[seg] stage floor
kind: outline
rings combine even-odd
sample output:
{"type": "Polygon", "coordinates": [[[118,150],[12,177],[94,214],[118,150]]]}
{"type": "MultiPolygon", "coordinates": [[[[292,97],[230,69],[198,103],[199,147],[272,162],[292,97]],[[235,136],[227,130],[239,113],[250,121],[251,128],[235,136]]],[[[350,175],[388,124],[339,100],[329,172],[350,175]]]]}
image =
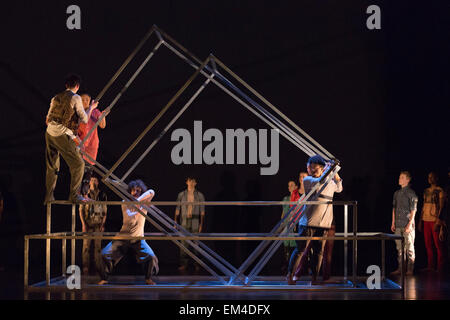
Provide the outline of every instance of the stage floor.
{"type": "MultiPolygon", "coordinates": [[[[98,285],[99,278],[96,276],[84,276],[80,290],[91,291],[105,290],[109,291],[114,290],[122,291],[129,290],[150,290],[154,291],[161,290],[192,290],[233,291],[251,291],[266,290],[281,291],[290,290],[298,291],[302,290],[313,291],[359,291],[368,290],[365,284],[365,278],[358,278],[355,286],[350,280],[334,277],[326,282],[319,281],[315,283],[311,282],[310,278],[304,277],[299,280],[296,285],[288,285],[283,277],[279,276],[265,277],[258,277],[249,285],[238,284],[234,285],[223,284],[213,277],[200,275],[192,276],[185,276],[157,276],[153,278],[155,285],[146,285],[143,276],[110,276],[108,284],[102,285],[98,285]]],[[[48,287],[45,281],[32,285],[27,289],[30,291],[41,291],[45,290],[56,291],[67,290],[67,279],[63,277],[52,278],[48,287]]],[[[400,291],[402,287],[390,280],[387,279],[381,283],[381,291],[400,291]]]]}
{"type": "Polygon", "coordinates": [[[271,300],[297,300],[312,299],[353,300],[351,299],[376,300],[383,299],[387,300],[418,299],[450,299],[450,277],[434,274],[421,274],[406,278],[405,290],[401,290],[398,285],[400,278],[387,279],[382,283],[381,290],[367,290],[362,277],[355,286],[349,281],[344,281],[340,278],[332,278],[333,282],[313,284],[306,278],[299,280],[296,286],[288,286],[282,277],[260,277],[249,286],[235,285],[231,286],[223,285],[209,276],[162,276],[154,277],[156,285],[150,286],[146,285],[142,276],[112,276],[108,284],[102,286],[95,284],[99,277],[88,277],[84,279],[81,290],[67,290],[66,285],[66,279],[62,277],[52,279],[50,288],[43,282],[33,285],[24,291],[24,299],[75,300],[100,300],[118,299],[123,300],[130,299],[134,300],[151,299],[178,300],[182,299],[191,300],[220,300],[229,299],[250,300],[254,299],[271,300]]]}
{"type": "MultiPolygon", "coordinates": [[[[307,299],[314,300],[376,300],[380,299],[387,300],[450,300],[450,276],[433,273],[425,274],[417,274],[410,277],[406,277],[404,295],[401,291],[384,288],[387,290],[369,290],[362,288],[352,288],[351,284],[338,283],[310,286],[309,281],[301,279],[296,286],[287,286],[282,277],[267,277],[262,280],[258,280],[250,287],[238,286],[226,287],[200,276],[188,278],[181,276],[162,276],[154,277],[158,285],[152,286],[146,286],[142,276],[131,277],[123,276],[111,277],[111,282],[105,286],[95,285],[96,276],[84,282],[82,290],[66,290],[64,278],[53,278],[55,286],[47,290],[44,283],[36,284],[24,291],[23,282],[23,275],[19,272],[0,272],[0,281],[1,285],[0,296],[1,300],[21,300],[25,299],[54,300],[154,300],[160,299],[169,300],[303,300],[307,299]]],[[[392,278],[393,283],[400,283],[400,278],[392,278]]],[[[385,286],[391,284],[385,282],[385,286]]]]}

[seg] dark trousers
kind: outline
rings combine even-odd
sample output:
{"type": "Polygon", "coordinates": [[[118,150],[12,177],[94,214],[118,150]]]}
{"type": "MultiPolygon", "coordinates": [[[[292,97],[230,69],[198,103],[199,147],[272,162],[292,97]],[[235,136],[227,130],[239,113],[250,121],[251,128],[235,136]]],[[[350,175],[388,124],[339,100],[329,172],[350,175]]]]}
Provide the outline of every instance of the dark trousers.
{"type": "Polygon", "coordinates": [[[423,221],[423,228],[424,238],[427,255],[427,268],[434,269],[436,268],[435,255],[435,250],[437,253],[437,270],[442,271],[444,270],[446,254],[446,250],[444,242],[439,240],[439,229],[434,230],[435,222],[423,221]]]}
{"type": "Polygon", "coordinates": [[[76,199],[82,180],[85,164],[80,154],[76,149],[76,144],[69,136],[65,134],[55,137],[51,136],[46,131],[45,135],[46,145],[46,190],[45,203],[48,201],[54,200],[53,193],[55,188],[60,167],[60,154],[67,164],[70,170],[71,176],[70,193],[69,200],[73,200],[76,199]]]}
{"type": "MultiPolygon", "coordinates": [[[[323,257],[323,253],[325,241],[321,240],[297,240],[297,247],[292,254],[289,264],[288,273],[294,272],[294,277],[299,278],[301,274],[308,262],[312,272],[313,278],[315,280],[321,265],[323,257]]],[[[299,236],[304,236],[317,237],[326,236],[328,229],[322,228],[299,226],[299,236]]]]}
{"type": "MultiPolygon", "coordinates": [[[[292,246],[284,246],[284,254],[285,262],[282,267],[282,270],[283,272],[286,271],[286,266],[288,266],[290,265],[290,261],[292,254],[296,249],[296,247],[292,246]]],[[[297,251],[298,253],[298,250],[297,251]]]]}
{"type": "MultiPolygon", "coordinates": [[[[90,268],[90,258],[93,252],[96,268],[99,271],[102,267],[101,242],[101,239],[84,239],[83,242],[82,256],[83,272],[87,274],[90,268]],[[92,241],[94,244],[94,250],[92,253],[92,241]]],[[[100,232],[100,225],[95,226],[87,226],[86,232],[100,232]]]]}
{"type": "MultiPolygon", "coordinates": [[[[199,219],[198,217],[193,217],[195,218],[186,219],[185,223],[181,225],[184,228],[189,232],[194,234],[199,232],[198,231],[199,219]]],[[[186,252],[180,248],[180,265],[185,267],[187,268],[188,267],[190,262],[194,262],[186,252]]],[[[187,242],[185,241],[181,241],[181,245],[182,243],[186,248],[190,249],[191,248],[187,242]]]]}
{"type": "Polygon", "coordinates": [[[150,279],[151,277],[153,268],[158,268],[157,258],[152,250],[145,240],[132,241],[126,240],[114,240],[107,245],[102,251],[104,265],[99,272],[102,280],[107,280],[108,276],[112,273],[114,267],[123,257],[130,248],[134,252],[137,262],[141,264],[145,275],[145,279],[150,279]]]}
{"type": "MultiPolygon", "coordinates": [[[[332,256],[334,244],[334,240],[326,240],[324,250],[323,257],[322,272],[324,281],[325,280],[329,279],[331,275],[331,270],[332,256]]],[[[332,225],[330,229],[328,231],[328,236],[333,237],[331,236],[335,236],[335,233],[336,229],[335,225],[332,225]]]]}

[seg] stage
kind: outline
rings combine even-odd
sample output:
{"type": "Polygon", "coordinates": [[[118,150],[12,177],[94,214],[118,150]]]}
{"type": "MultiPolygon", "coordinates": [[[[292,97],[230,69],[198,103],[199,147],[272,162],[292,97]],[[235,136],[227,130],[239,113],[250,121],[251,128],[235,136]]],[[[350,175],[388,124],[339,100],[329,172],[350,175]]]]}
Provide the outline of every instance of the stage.
{"type": "MultiPolygon", "coordinates": [[[[112,276],[108,284],[101,286],[96,284],[98,277],[89,277],[82,282],[81,290],[69,290],[66,286],[66,279],[60,277],[52,279],[50,288],[46,286],[44,282],[35,284],[23,290],[23,299],[32,300],[162,300],[355,300],[446,300],[450,298],[450,277],[446,275],[440,275],[436,273],[427,273],[406,277],[404,291],[398,289],[399,287],[394,283],[400,279],[393,277],[383,282],[381,289],[368,290],[361,280],[356,288],[337,277],[332,277],[331,282],[312,284],[309,278],[304,277],[299,280],[295,286],[287,284],[282,277],[260,277],[250,286],[224,286],[212,280],[210,276],[160,276],[154,277],[156,285],[150,286],[145,284],[143,276],[112,276]]],[[[18,295],[15,299],[22,299],[18,295]]]]}
{"type": "MultiPolygon", "coordinates": [[[[334,2],[315,4],[308,2],[270,3],[157,1],[129,3],[121,6],[82,0],[73,5],[49,3],[5,2],[4,43],[13,44],[1,53],[0,68],[2,110],[6,111],[1,129],[0,210],[1,257],[0,262],[0,300],[150,300],[183,304],[187,301],[211,301],[266,300],[298,303],[302,300],[441,300],[450,299],[450,274],[419,272],[426,265],[433,267],[426,234],[420,231],[421,210],[432,170],[441,178],[438,185],[448,191],[450,179],[445,139],[448,134],[448,118],[436,116],[448,112],[448,79],[444,70],[449,54],[441,30],[449,30],[448,3],[426,5],[388,1],[350,3],[334,2]],[[110,241],[147,241],[159,261],[160,272],[152,277],[156,285],[147,285],[128,255],[111,273],[108,285],[98,285],[98,276],[81,276],[81,288],[68,288],[69,268],[82,269],[84,240],[100,243],[104,249],[110,241]],[[312,246],[322,240],[328,247],[331,281],[312,283],[307,268],[296,285],[287,285],[285,277],[289,256],[286,242],[305,244],[311,254],[323,253],[312,246]],[[82,106],[83,100],[69,104],[91,125],[79,145],[53,149],[48,141],[76,130],[51,131],[66,125],[49,106],[66,88],[90,101],[82,106]],[[399,175],[406,175],[417,198],[416,208],[408,208],[410,227],[416,225],[415,239],[392,233],[399,220],[393,213],[393,197],[400,190],[399,175]],[[85,186],[93,172],[105,197],[88,203],[73,200],[80,178],[72,177],[87,167],[58,159],[63,148],[79,155],[93,167],[83,173],[85,186]],[[333,217],[335,228],[321,236],[306,236],[295,229],[308,212],[307,208],[326,207],[326,218],[333,217]],[[87,232],[81,210],[103,207],[100,231],[87,232]],[[179,208],[201,208],[198,230],[177,219],[179,208]],[[178,197],[187,186],[186,181],[195,181],[204,201],[181,201],[178,197]],[[129,184],[138,180],[154,191],[151,200],[140,201],[129,184]],[[407,277],[405,266],[401,267],[401,276],[390,277],[399,258],[415,260],[415,274],[407,277]],[[182,254],[199,269],[201,273],[177,273],[182,254]],[[117,234],[134,216],[141,221],[138,234],[117,234]],[[305,170],[318,181],[306,188],[301,177],[305,170]],[[322,158],[324,172],[310,171],[319,164],[309,160],[322,158]],[[95,153],[88,153],[87,142],[96,136],[95,153]],[[331,195],[324,194],[325,188],[339,184],[331,195]],[[298,192],[285,188],[298,182],[298,192]],[[100,114],[91,120],[93,108],[100,114]],[[51,149],[58,157],[49,157],[51,149]]],[[[394,307],[365,309],[389,314],[394,307]]],[[[327,219],[317,227],[328,230],[332,219],[327,219]]],[[[336,308],[313,308],[318,311],[336,312],[336,308]]],[[[14,308],[19,311],[38,312],[34,308],[14,308]]],[[[344,308],[347,317],[357,308],[344,308]]],[[[302,316],[297,305],[291,312],[302,316]]],[[[58,104],[57,111],[69,105],[58,104]]]]}

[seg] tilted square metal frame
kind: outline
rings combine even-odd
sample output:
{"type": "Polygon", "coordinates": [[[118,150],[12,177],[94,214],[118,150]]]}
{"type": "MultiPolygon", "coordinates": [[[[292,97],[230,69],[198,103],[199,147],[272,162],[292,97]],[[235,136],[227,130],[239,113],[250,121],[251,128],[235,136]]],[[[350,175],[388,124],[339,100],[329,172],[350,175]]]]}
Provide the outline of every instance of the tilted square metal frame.
{"type": "Polygon", "coordinates": [[[81,143],[83,144],[105,116],[109,113],[161,46],[165,46],[176,55],[196,70],[114,164],[109,170],[80,149],[81,153],[95,163],[94,170],[102,177],[102,181],[116,194],[125,201],[132,201],[136,200],[127,192],[127,185],[124,181],[137,166],[160,140],[181,115],[186,111],[208,84],[213,83],[260,119],[309,156],[320,154],[325,160],[333,162],[332,166],[322,180],[323,184],[317,184],[307,195],[303,196],[277,224],[272,230],[270,234],[279,236],[281,240],[274,240],[262,241],[241,266],[236,268],[206,245],[200,241],[182,240],[185,236],[193,236],[190,233],[154,205],[148,204],[141,205],[148,211],[146,215],[138,206],[134,208],[161,232],[179,235],[181,240],[171,240],[180,248],[222,283],[230,285],[241,283],[249,285],[254,279],[281,245],[283,236],[290,234],[303,211],[304,205],[319,188],[324,188],[340,169],[339,163],[329,152],[272,104],[211,53],[203,62],[159,28],[153,25],[138,45],[95,99],[99,101],[152,35],[157,36],[158,42],[112,101],[81,143]],[[147,134],[199,75],[203,75],[206,79],[183,107],[122,177],[118,177],[113,173],[117,168],[143,138],[147,134]],[[182,241],[191,247],[216,268],[217,272],[198,257],[181,242],[182,241]],[[246,277],[245,272],[258,258],[265,252],[246,277]],[[228,282],[218,271],[229,277],[228,282]],[[269,111],[261,105],[269,106],[269,111]]]}

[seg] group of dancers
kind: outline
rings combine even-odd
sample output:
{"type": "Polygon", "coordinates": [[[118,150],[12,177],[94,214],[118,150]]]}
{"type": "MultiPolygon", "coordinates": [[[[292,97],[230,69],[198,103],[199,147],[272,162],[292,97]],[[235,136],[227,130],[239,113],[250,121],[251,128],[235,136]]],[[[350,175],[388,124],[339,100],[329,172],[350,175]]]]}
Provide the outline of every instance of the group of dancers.
{"type": "MultiPolygon", "coordinates": [[[[91,99],[90,95],[85,93],[78,96],[81,80],[79,76],[72,74],[67,77],[65,82],[66,90],[52,98],[46,120],[47,128],[45,135],[46,145],[46,193],[44,204],[54,200],[53,194],[60,166],[60,155],[65,160],[70,169],[71,179],[69,201],[80,204],[80,216],[83,232],[103,232],[107,209],[105,205],[90,205],[88,200],[106,201],[106,195],[98,190],[98,178],[92,175],[92,166],[96,160],[99,143],[97,128],[92,129],[100,118],[99,128],[106,128],[106,116],[97,109],[98,102],[91,99]],[[84,151],[81,157],[80,148],[84,151]],[[90,137],[85,137],[91,131],[90,137]],[[80,146],[81,140],[85,140],[80,146]]],[[[114,267],[130,248],[135,254],[136,260],[143,266],[146,284],[155,284],[152,277],[159,269],[157,257],[145,240],[112,240],[101,252],[101,258],[96,258],[96,266],[101,278],[99,284],[106,284],[114,267]]],[[[317,240],[306,241],[295,241],[295,248],[290,255],[287,278],[288,284],[295,284],[308,262],[314,281],[322,264],[325,241],[317,240]]],[[[326,236],[333,228],[333,206],[329,204],[307,205],[298,223],[298,236],[326,236]]],[[[119,234],[135,237],[143,237],[144,231],[146,208],[133,205],[122,205],[123,223],[119,234]]],[[[310,158],[307,163],[307,173],[302,176],[301,191],[307,195],[318,184],[322,184],[322,179],[332,167],[332,163],[327,161],[318,154],[310,158]]],[[[128,193],[138,201],[149,202],[155,196],[155,191],[148,188],[142,180],[135,180],[128,183],[128,193]]],[[[333,193],[342,191],[342,180],[337,174],[309,200],[328,201],[333,200],[333,193]]],[[[201,232],[204,218],[204,208],[198,216],[199,220],[192,232],[201,232]]],[[[85,266],[90,241],[85,239],[83,250],[83,263],[85,266]]],[[[101,241],[95,240],[96,251],[100,249],[101,241]]],[[[178,198],[189,197],[188,193],[180,194],[178,198]]],[[[187,182],[189,191],[189,183],[196,183],[189,178],[187,182]]],[[[299,197],[294,196],[290,201],[297,201],[299,197]]],[[[178,218],[179,210],[178,208],[174,218],[178,218]]],[[[324,260],[324,269],[326,264],[328,259],[324,260]]]]}

